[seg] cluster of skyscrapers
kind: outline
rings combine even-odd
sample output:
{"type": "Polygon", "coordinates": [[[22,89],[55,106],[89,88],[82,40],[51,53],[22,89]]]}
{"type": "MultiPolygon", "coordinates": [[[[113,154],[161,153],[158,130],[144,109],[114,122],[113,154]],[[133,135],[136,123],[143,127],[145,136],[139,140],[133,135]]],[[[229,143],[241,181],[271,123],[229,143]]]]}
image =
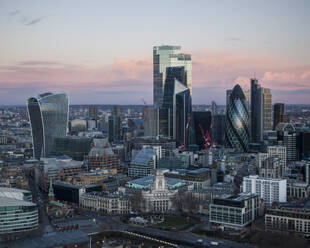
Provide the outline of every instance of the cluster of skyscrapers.
{"type": "Polygon", "coordinates": [[[191,55],[181,53],[181,46],[165,46],[155,46],[153,49],[153,77],[154,82],[153,89],[153,97],[154,107],[152,108],[147,107],[144,112],[145,128],[145,136],[165,136],[173,138],[180,144],[187,145],[188,143],[188,131],[187,127],[190,121],[192,113],[192,66],[191,55]]]}
{"type": "MultiPolygon", "coordinates": [[[[153,107],[146,106],[144,110],[144,136],[164,136],[174,139],[179,146],[187,147],[192,144],[198,145],[201,150],[206,141],[201,129],[208,130],[212,120],[214,127],[212,138],[218,144],[233,148],[242,152],[249,151],[249,144],[258,144],[262,142],[264,131],[275,129],[279,123],[286,123],[290,120],[284,111],[284,104],[275,104],[273,119],[272,115],[272,97],[270,89],[262,87],[255,78],[250,80],[250,91],[243,89],[238,85],[226,92],[226,115],[218,114],[216,102],[212,102],[211,112],[192,112],[192,66],[191,55],[182,53],[180,46],[172,46],[164,45],[153,47],[153,107]]],[[[68,125],[68,97],[64,94],[43,93],[37,97],[29,98],[27,104],[31,123],[35,158],[52,156],[56,139],[66,136],[68,125]]],[[[120,107],[115,107],[114,112],[109,118],[109,142],[120,140],[121,112],[120,107]]],[[[98,113],[96,106],[91,106],[89,110],[90,120],[96,121],[98,113]]]]}

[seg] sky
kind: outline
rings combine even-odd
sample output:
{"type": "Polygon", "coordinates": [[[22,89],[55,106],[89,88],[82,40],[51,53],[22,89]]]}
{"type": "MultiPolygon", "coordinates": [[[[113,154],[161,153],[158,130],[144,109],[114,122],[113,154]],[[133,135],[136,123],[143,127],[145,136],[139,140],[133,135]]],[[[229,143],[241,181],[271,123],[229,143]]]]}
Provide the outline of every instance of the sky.
{"type": "Polygon", "coordinates": [[[181,45],[183,52],[192,54],[193,72],[193,104],[210,104],[211,100],[221,104],[225,103],[226,91],[238,83],[243,87],[249,88],[250,78],[255,76],[261,85],[272,90],[273,103],[282,102],[289,104],[310,104],[310,0],[252,0],[213,0],[158,0],[154,1],[120,0],[107,1],[101,0],[55,0],[51,1],[33,0],[0,0],[0,105],[25,104],[27,98],[47,91],[67,93],[71,104],[143,104],[141,97],[149,104],[153,102],[152,47],[158,45],[181,45]]]}

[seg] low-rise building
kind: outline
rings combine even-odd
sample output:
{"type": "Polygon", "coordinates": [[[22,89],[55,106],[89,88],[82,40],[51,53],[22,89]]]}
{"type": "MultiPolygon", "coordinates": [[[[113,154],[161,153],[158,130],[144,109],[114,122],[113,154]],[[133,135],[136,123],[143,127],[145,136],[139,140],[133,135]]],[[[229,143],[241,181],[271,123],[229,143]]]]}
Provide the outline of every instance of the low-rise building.
{"type": "Polygon", "coordinates": [[[287,182],[287,197],[290,198],[300,199],[304,199],[308,198],[310,190],[310,186],[307,182],[296,180],[289,179],[287,182]]]}
{"type": "Polygon", "coordinates": [[[269,231],[295,232],[303,234],[308,235],[310,234],[310,210],[303,208],[289,208],[283,207],[281,208],[271,208],[266,210],[265,215],[265,229],[269,231]]]}
{"type": "Polygon", "coordinates": [[[214,184],[216,181],[216,169],[202,168],[194,170],[179,170],[165,173],[166,178],[176,178],[181,179],[187,182],[188,185],[193,185],[194,190],[195,189],[202,189],[214,184]]]}
{"type": "Polygon", "coordinates": [[[81,186],[91,184],[96,184],[103,180],[104,180],[116,174],[117,174],[117,169],[108,169],[104,170],[100,169],[95,169],[97,170],[92,170],[89,172],[84,172],[72,177],[68,177],[66,180],[66,181],[76,185],[80,185],[81,186]]]}
{"type": "Polygon", "coordinates": [[[89,193],[81,194],[80,205],[83,208],[100,212],[107,214],[128,214],[130,210],[130,206],[129,199],[128,195],[123,194],[120,192],[111,193],[105,192],[91,192],[89,193]]]}
{"type": "Polygon", "coordinates": [[[166,212],[174,209],[173,202],[173,198],[178,192],[182,193],[186,192],[188,188],[186,183],[184,180],[175,178],[168,178],[164,176],[163,170],[156,170],[155,176],[150,176],[142,178],[127,182],[125,186],[127,192],[131,192],[133,195],[139,191],[141,192],[141,201],[143,201],[143,209],[140,209],[144,212],[166,212]]]}
{"type": "Polygon", "coordinates": [[[98,169],[96,168],[105,169],[116,169],[119,171],[117,172],[122,172],[123,168],[120,163],[120,159],[117,156],[113,151],[108,140],[109,139],[94,139],[93,142],[93,146],[90,151],[88,155],[83,158],[88,162],[88,169],[98,169]]]}
{"type": "Polygon", "coordinates": [[[79,204],[80,198],[83,193],[86,193],[94,191],[102,191],[102,186],[99,184],[93,184],[81,186],[68,183],[69,182],[57,181],[52,183],[52,187],[53,185],[53,189],[56,199],[63,201],[79,204]]]}
{"type": "Polygon", "coordinates": [[[271,204],[275,202],[283,203],[287,201],[287,180],[285,179],[269,178],[264,178],[260,177],[257,175],[251,175],[243,178],[242,191],[245,193],[252,193],[256,194],[263,200],[265,204],[271,204]]]}
{"type": "Polygon", "coordinates": [[[210,212],[209,219],[211,223],[234,227],[241,228],[249,224],[253,221],[259,216],[260,210],[260,200],[258,196],[254,194],[248,193],[241,193],[241,194],[224,198],[218,198],[214,199],[212,204],[210,204],[210,212]]]}

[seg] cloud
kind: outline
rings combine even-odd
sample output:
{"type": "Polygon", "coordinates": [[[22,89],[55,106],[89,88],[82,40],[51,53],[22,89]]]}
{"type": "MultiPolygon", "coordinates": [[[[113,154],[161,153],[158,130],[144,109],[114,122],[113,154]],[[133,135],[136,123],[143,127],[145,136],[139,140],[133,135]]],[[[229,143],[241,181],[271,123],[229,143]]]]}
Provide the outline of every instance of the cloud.
{"type": "Polygon", "coordinates": [[[43,20],[43,17],[39,17],[41,18],[36,18],[26,23],[27,26],[32,25],[34,25],[43,20]]]}
{"type": "Polygon", "coordinates": [[[55,61],[40,61],[34,60],[30,60],[28,61],[22,61],[18,63],[19,65],[24,66],[56,66],[63,65],[62,63],[55,61]]]}
{"type": "Polygon", "coordinates": [[[9,16],[14,16],[20,13],[20,11],[18,10],[13,10],[15,11],[11,11],[9,14],[9,16]]]}
{"type": "Polygon", "coordinates": [[[239,37],[229,37],[224,40],[227,42],[231,42],[235,43],[244,42],[245,40],[239,37]]]}
{"type": "MultiPolygon", "coordinates": [[[[102,103],[113,103],[117,101],[121,103],[140,103],[140,97],[145,98],[148,103],[152,103],[153,82],[152,67],[152,57],[134,59],[118,58],[111,64],[95,67],[89,67],[80,65],[66,64],[59,61],[50,61],[32,60],[19,62],[14,65],[0,66],[0,105],[17,98],[23,103],[28,97],[44,91],[64,91],[68,93],[73,103],[87,102],[102,103]]],[[[193,88],[193,103],[209,103],[214,100],[221,104],[225,103],[225,93],[227,89],[232,89],[237,82],[244,88],[250,88],[250,79],[256,74],[260,84],[264,87],[271,88],[273,96],[273,102],[279,101],[289,103],[309,103],[310,95],[310,65],[296,66],[289,66],[286,61],[270,57],[259,57],[243,56],[229,53],[201,52],[193,52],[193,78],[192,82],[193,88]]]]}

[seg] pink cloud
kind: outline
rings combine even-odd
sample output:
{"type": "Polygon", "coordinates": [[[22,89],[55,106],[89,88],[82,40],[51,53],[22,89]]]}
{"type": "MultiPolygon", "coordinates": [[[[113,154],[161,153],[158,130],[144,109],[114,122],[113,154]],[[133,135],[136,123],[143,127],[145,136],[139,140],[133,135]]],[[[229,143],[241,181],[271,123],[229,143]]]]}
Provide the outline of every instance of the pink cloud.
{"type": "MultiPolygon", "coordinates": [[[[13,90],[23,89],[25,93],[25,98],[29,97],[28,89],[32,89],[56,91],[64,91],[74,95],[75,94],[83,95],[87,98],[90,92],[130,93],[133,100],[140,104],[140,98],[144,96],[149,104],[152,100],[152,57],[137,59],[117,59],[111,64],[95,68],[86,67],[86,66],[64,64],[58,61],[24,61],[12,66],[0,66],[0,94],[12,94],[13,90]]],[[[192,54],[193,66],[193,103],[210,103],[213,99],[223,104],[225,101],[225,93],[226,89],[230,89],[238,82],[243,88],[249,88],[250,84],[250,78],[256,75],[263,87],[267,87],[272,89],[274,93],[274,99],[294,103],[294,95],[283,94],[285,91],[310,89],[310,66],[306,65],[302,66],[289,65],[289,62],[281,59],[265,57],[242,56],[229,53],[204,52],[195,52],[192,54]]],[[[295,97],[296,101],[309,101],[309,94],[305,91],[302,98],[295,97]]]]}

